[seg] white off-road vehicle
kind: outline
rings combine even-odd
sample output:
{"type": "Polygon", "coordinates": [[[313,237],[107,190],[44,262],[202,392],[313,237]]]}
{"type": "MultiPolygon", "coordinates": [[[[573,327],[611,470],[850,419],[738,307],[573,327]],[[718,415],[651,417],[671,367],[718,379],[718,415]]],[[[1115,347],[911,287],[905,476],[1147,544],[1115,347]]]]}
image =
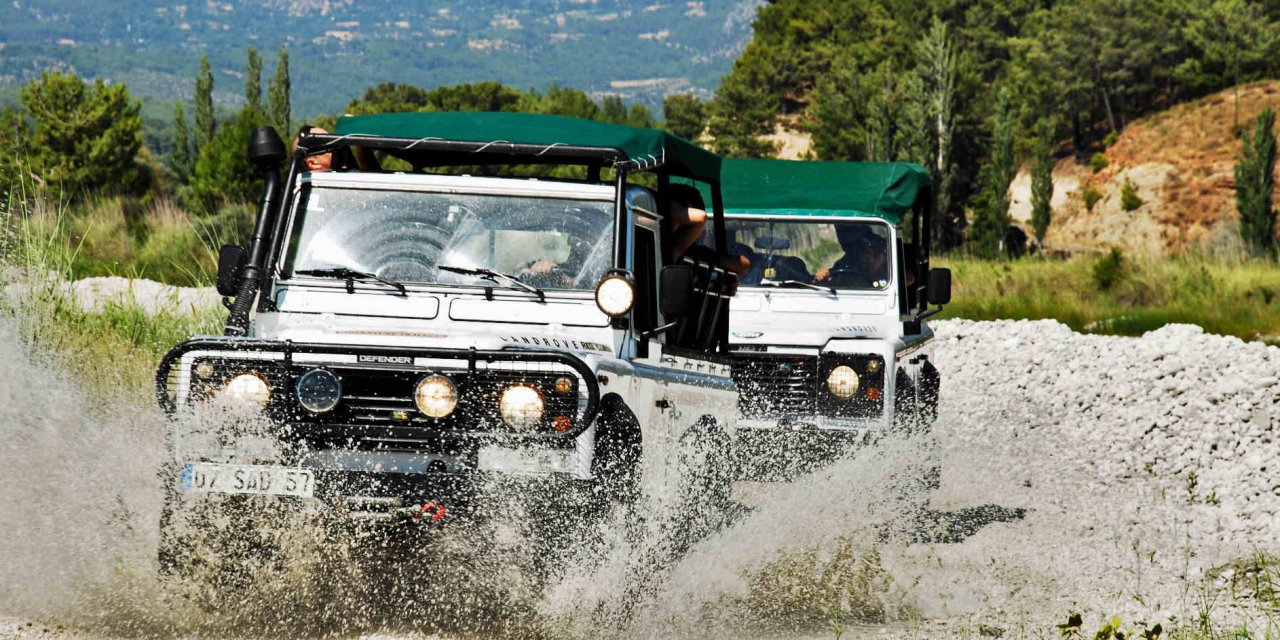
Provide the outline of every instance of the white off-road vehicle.
{"type": "Polygon", "coordinates": [[[174,348],[158,367],[159,402],[175,416],[169,519],[179,503],[214,494],[268,494],[369,519],[443,520],[470,502],[478,480],[487,474],[544,476],[627,499],[643,474],[658,483],[705,481],[716,460],[700,459],[680,467],[682,447],[696,440],[713,457],[732,428],[737,400],[726,350],[733,276],[709,262],[673,260],[667,221],[669,177],[691,179],[711,187],[718,203],[720,157],[666,133],[567,118],[507,113],[417,113],[343,117],[332,134],[303,133],[281,179],[284,146],[272,129],[256,130],[248,155],[267,183],[252,239],[247,247],[223,247],[217,280],[230,311],[224,335],[196,337],[174,348]],[[252,434],[201,432],[200,412],[228,407],[258,416],[267,426],[252,434]],[[331,153],[332,171],[308,171],[305,159],[331,153]],[[651,189],[632,184],[637,172],[648,172],[651,189]],[[543,178],[513,177],[532,166],[543,178]],[[394,171],[369,167],[370,156],[394,171]]]}
{"type": "Polygon", "coordinates": [[[776,476],[780,470],[811,467],[853,444],[894,431],[915,432],[929,429],[937,413],[939,374],[930,360],[933,334],[925,320],[950,298],[950,271],[929,268],[930,175],[918,165],[894,163],[855,163],[725,159],[722,175],[730,249],[751,262],[731,306],[730,342],[741,415],[736,435],[743,472],[752,477],[776,476]]]}

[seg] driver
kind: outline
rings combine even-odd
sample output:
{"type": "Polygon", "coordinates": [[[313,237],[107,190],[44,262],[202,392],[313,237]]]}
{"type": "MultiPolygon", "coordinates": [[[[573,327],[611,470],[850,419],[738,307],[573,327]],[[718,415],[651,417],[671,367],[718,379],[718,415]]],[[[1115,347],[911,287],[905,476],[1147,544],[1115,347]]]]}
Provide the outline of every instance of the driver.
{"type": "Polygon", "coordinates": [[[588,241],[577,239],[569,239],[569,253],[563,261],[558,262],[554,259],[544,258],[535,260],[527,264],[519,273],[521,280],[538,287],[563,288],[574,288],[575,280],[591,252],[592,246],[588,241]]]}
{"type": "Polygon", "coordinates": [[[837,223],[836,228],[837,241],[846,253],[829,268],[819,269],[814,278],[814,282],[818,283],[850,286],[881,287],[888,285],[888,261],[886,241],[871,230],[868,225],[860,223],[837,223]]]}

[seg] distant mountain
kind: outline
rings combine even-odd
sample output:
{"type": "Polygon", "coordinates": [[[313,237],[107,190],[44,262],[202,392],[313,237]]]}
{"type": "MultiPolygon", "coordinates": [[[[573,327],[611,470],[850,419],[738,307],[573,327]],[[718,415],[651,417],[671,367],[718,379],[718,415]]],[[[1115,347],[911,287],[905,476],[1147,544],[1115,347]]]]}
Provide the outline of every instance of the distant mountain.
{"type": "Polygon", "coordinates": [[[242,99],[246,47],[256,45],[264,59],[264,81],[270,77],[279,46],[289,47],[295,116],[338,111],[372,84],[390,81],[428,87],[492,79],[521,89],[544,88],[555,82],[597,94],[612,93],[657,106],[666,93],[685,91],[708,95],[749,40],[755,11],[765,0],[721,0],[628,2],[624,0],[441,0],[425,3],[367,0],[208,0],[181,5],[170,0],[133,0],[127,3],[84,0],[9,0],[0,5],[0,86],[21,84],[47,70],[60,69],[125,83],[133,94],[170,100],[191,99],[200,53],[207,50],[215,70],[215,101],[232,106],[242,99]]]}

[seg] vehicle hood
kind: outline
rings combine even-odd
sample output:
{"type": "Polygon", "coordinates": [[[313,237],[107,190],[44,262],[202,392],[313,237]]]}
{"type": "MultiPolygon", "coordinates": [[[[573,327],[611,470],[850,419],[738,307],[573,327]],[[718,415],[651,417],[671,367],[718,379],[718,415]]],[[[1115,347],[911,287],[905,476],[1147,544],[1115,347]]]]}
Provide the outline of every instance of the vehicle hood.
{"type": "Polygon", "coordinates": [[[858,338],[891,339],[899,332],[899,320],[896,310],[896,299],[893,295],[831,297],[820,295],[769,295],[740,291],[731,304],[729,343],[734,346],[762,346],[773,345],[821,347],[833,339],[854,339],[858,338]]]}
{"type": "Polygon", "coordinates": [[[315,313],[272,312],[257,314],[253,333],[256,337],[273,340],[286,340],[298,343],[391,347],[493,350],[508,349],[550,350],[599,355],[612,353],[612,330],[562,326],[557,324],[533,325],[434,321],[409,318],[394,318],[315,313]]]}

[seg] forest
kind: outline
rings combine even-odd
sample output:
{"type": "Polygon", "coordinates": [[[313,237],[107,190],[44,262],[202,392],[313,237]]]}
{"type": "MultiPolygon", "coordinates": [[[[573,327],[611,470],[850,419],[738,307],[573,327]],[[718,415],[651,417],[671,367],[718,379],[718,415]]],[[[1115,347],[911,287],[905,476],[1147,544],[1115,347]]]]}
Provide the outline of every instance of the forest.
{"type": "MultiPolygon", "coordinates": [[[[1063,0],[927,0],[775,0],[759,7],[751,40],[708,101],[689,93],[668,94],[658,115],[644,105],[564,86],[520,89],[489,81],[430,87],[383,82],[350,99],[344,113],[431,110],[519,110],[665,128],[728,156],[765,157],[779,152],[769,135],[784,129],[811,135],[810,157],[826,160],[889,160],[918,162],[931,170],[937,191],[934,236],[941,249],[989,258],[1009,252],[1009,185],[1024,162],[1036,170],[1034,235],[1043,237],[1053,185],[1046,176],[1055,159],[1072,155],[1082,163],[1106,163],[1105,150],[1132,120],[1191,99],[1274,75],[1272,61],[1280,51],[1280,4],[1244,0],[1063,0]]],[[[182,247],[178,255],[243,234],[252,214],[255,184],[242,152],[249,130],[264,123],[292,132],[305,121],[293,115],[289,49],[281,47],[268,71],[264,54],[247,47],[242,86],[227,86],[203,56],[191,98],[176,101],[161,131],[144,125],[140,103],[125,86],[54,70],[21,86],[19,105],[0,111],[0,181],[9,186],[7,207],[32,198],[64,204],[61,224],[69,242],[77,243],[86,274],[137,273],[188,284],[203,281],[209,274],[164,264],[168,250],[147,247],[153,238],[182,247]],[[242,108],[215,110],[213,95],[242,90],[242,108]],[[105,227],[122,231],[126,239],[107,242],[89,235],[105,227]]],[[[1246,141],[1238,163],[1241,231],[1255,252],[1268,255],[1274,244],[1274,210],[1269,206],[1275,151],[1271,128],[1235,114],[1235,133],[1246,141]]],[[[304,119],[307,124],[332,125],[338,113],[304,119]]]]}

